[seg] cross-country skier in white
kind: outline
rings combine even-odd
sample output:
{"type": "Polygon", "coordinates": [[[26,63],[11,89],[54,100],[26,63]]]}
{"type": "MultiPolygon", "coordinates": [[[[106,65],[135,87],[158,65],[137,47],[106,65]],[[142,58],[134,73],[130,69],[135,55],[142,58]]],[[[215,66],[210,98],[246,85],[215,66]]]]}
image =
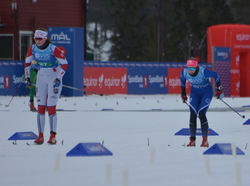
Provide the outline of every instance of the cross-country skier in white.
{"type": "Polygon", "coordinates": [[[60,49],[54,45],[50,43],[47,30],[42,28],[36,30],[34,36],[35,43],[29,48],[25,62],[25,70],[26,84],[31,86],[30,77],[30,66],[35,65],[38,70],[36,88],[36,96],[38,105],[37,122],[38,130],[39,134],[38,138],[34,142],[37,144],[43,144],[44,140],[45,116],[45,111],[47,107],[49,117],[50,129],[50,137],[48,141],[49,144],[56,144],[57,119],[56,110],[56,106],[61,93],[62,87],[62,79],[68,66],[68,63],[65,57],[64,51],[60,49]]]}

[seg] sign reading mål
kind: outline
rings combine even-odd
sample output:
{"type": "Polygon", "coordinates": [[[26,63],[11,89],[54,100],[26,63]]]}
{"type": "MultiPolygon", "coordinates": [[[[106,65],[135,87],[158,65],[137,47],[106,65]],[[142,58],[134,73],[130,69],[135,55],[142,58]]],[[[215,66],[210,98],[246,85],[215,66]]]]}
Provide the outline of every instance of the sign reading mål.
{"type": "MultiPolygon", "coordinates": [[[[83,71],[82,71],[84,55],[83,53],[84,49],[84,30],[83,28],[73,27],[49,27],[48,32],[48,34],[50,38],[52,43],[61,48],[65,51],[66,55],[66,58],[68,62],[68,68],[63,78],[63,84],[79,88],[79,89],[83,89],[83,79],[78,77],[83,77],[83,71]]],[[[67,96],[82,96],[83,92],[76,90],[71,89],[63,88],[62,93],[62,95],[67,96]]]]}

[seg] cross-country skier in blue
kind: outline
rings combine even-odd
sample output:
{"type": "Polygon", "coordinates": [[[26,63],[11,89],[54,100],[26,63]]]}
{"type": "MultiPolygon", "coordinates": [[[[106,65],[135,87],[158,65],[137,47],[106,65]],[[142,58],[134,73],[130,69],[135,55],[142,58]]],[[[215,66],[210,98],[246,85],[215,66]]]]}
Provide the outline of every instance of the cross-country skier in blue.
{"type": "Polygon", "coordinates": [[[219,77],[217,73],[213,71],[208,70],[202,66],[198,66],[198,62],[195,58],[191,58],[187,60],[186,68],[182,70],[180,78],[181,80],[181,96],[184,104],[187,100],[186,89],[186,80],[190,81],[191,86],[190,101],[189,105],[190,109],[190,119],[189,123],[190,133],[190,143],[186,146],[195,146],[196,135],[197,123],[197,117],[199,117],[200,121],[203,140],[200,146],[203,147],[208,147],[209,145],[207,140],[208,130],[208,123],[206,113],[208,109],[213,96],[213,90],[209,78],[214,78],[216,83],[217,89],[216,95],[217,99],[222,99],[224,95],[219,77]]]}

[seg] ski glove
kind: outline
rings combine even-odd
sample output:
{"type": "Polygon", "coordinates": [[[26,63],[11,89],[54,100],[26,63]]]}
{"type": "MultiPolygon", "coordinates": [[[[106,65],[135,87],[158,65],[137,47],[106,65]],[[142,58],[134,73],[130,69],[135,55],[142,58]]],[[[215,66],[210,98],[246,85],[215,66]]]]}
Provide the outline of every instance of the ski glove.
{"type": "Polygon", "coordinates": [[[26,78],[25,82],[27,87],[31,88],[32,84],[30,80],[30,78],[26,78]]]}
{"type": "Polygon", "coordinates": [[[216,92],[217,90],[216,95],[217,99],[223,99],[224,95],[222,86],[218,86],[220,87],[217,87],[216,92]]]}
{"type": "Polygon", "coordinates": [[[182,94],[181,97],[184,104],[187,100],[187,96],[182,94]]]}
{"type": "Polygon", "coordinates": [[[54,80],[53,87],[55,88],[53,90],[56,95],[59,91],[59,89],[61,82],[61,80],[57,78],[54,80]]]}

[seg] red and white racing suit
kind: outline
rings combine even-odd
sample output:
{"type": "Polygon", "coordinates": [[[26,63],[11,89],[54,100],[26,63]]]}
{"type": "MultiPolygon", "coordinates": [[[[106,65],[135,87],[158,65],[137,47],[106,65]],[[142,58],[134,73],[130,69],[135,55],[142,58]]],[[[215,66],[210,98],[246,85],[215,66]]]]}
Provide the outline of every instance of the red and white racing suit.
{"type": "Polygon", "coordinates": [[[57,126],[56,106],[61,93],[62,87],[62,79],[68,66],[68,63],[65,57],[64,49],[62,50],[50,43],[45,49],[39,49],[35,43],[29,48],[25,62],[25,76],[28,78],[30,74],[30,68],[33,64],[38,70],[36,86],[36,95],[38,106],[38,115],[37,117],[38,131],[43,133],[45,124],[45,111],[47,107],[49,117],[50,125],[51,132],[56,132],[57,126]],[[57,88],[57,91],[55,91],[54,82],[57,79],[59,79],[61,83],[57,88]]]}

